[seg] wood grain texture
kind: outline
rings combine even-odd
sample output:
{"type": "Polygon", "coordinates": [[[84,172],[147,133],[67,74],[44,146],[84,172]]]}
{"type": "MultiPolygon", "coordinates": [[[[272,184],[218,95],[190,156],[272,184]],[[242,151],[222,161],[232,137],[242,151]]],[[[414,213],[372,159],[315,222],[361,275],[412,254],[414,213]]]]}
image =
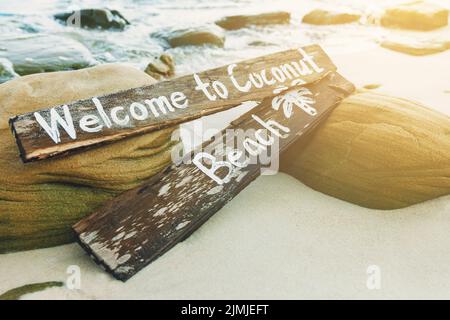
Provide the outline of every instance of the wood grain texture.
{"type": "MultiPolygon", "coordinates": [[[[128,137],[153,131],[168,127],[231,108],[240,104],[244,101],[254,100],[259,101],[272,94],[273,89],[281,84],[266,85],[259,88],[252,87],[249,92],[242,92],[234,88],[227,71],[227,66],[200,72],[198,76],[205,82],[221,81],[228,89],[229,96],[225,100],[219,97],[214,101],[210,101],[202,91],[195,90],[196,84],[193,75],[189,75],[161,82],[148,86],[126,90],[103,96],[97,97],[105,110],[105,114],[110,116],[113,108],[120,106],[127,108],[133,103],[140,103],[145,105],[145,100],[164,96],[170,99],[171,94],[175,92],[183,92],[188,99],[190,105],[185,108],[177,108],[172,112],[159,112],[159,117],[149,115],[145,120],[137,120],[132,117],[126,125],[121,126],[112,121],[108,128],[106,121],[101,122],[103,128],[98,132],[87,132],[80,129],[79,122],[86,115],[95,115],[100,117],[92,99],[86,99],[67,104],[75,126],[76,138],[72,138],[60,127],[60,142],[55,143],[37,121],[34,113],[28,113],[10,118],[10,127],[16,139],[22,161],[28,162],[69,153],[94,146],[112,142],[128,137]]],[[[257,73],[288,63],[301,60],[304,56],[297,50],[289,50],[238,63],[233,73],[236,80],[241,83],[245,83],[250,73],[257,73]]],[[[299,76],[307,83],[312,82],[320,78],[328,71],[336,71],[335,67],[329,58],[319,46],[313,45],[302,48],[308,55],[312,56],[316,64],[325,70],[321,72],[313,72],[299,76]]],[[[59,105],[38,112],[49,123],[52,108],[63,117],[65,105],[59,105]]]]}
{"type": "MultiPolygon", "coordinates": [[[[81,245],[94,259],[116,278],[125,281],[192,233],[228,202],[260,175],[262,166],[259,161],[242,168],[235,168],[231,180],[225,184],[219,185],[197,167],[194,163],[186,161],[178,165],[174,164],[139,187],[124,193],[111,201],[90,216],[77,223],[73,228],[81,245]]],[[[217,137],[207,142],[193,153],[215,150],[214,156],[218,157],[224,153],[229,141],[235,139],[235,130],[260,129],[262,125],[253,118],[254,114],[264,121],[273,120],[291,130],[285,139],[279,139],[279,151],[283,152],[290,145],[312,129],[345,97],[354,91],[354,86],[338,74],[331,71],[318,80],[304,86],[310,91],[315,102],[316,115],[311,115],[298,108],[294,108],[290,117],[286,117],[283,110],[275,110],[272,106],[272,98],[267,98],[254,108],[234,121],[217,137]]]]}

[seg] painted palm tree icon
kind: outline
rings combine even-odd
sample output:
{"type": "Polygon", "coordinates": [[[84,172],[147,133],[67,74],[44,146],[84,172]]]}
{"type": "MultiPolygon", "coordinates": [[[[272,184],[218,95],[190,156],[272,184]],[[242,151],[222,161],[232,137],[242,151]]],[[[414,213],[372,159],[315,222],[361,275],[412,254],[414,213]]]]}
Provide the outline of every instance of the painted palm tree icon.
{"type": "MultiPolygon", "coordinates": [[[[282,106],[284,114],[287,118],[290,118],[293,112],[293,107],[296,106],[300,108],[308,114],[312,116],[317,115],[317,111],[312,105],[316,102],[312,97],[312,92],[306,88],[302,87],[300,88],[291,90],[284,94],[279,96],[274,97],[272,101],[272,109],[279,110],[282,106]]],[[[275,94],[277,94],[288,89],[285,85],[277,88],[272,92],[275,94]]]]}

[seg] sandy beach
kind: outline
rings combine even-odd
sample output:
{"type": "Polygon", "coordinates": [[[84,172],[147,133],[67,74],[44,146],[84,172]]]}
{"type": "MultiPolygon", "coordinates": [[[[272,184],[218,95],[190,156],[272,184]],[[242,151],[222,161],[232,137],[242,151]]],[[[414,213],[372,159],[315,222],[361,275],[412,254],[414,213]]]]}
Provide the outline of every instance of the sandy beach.
{"type": "MultiPolygon", "coordinates": [[[[448,249],[450,245],[450,195],[398,210],[371,210],[327,196],[311,189],[290,176],[281,174],[260,177],[214,216],[190,237],[125,283],[115,280],[96,265],[76,243],[52,248],[6,254],[0,256],[0,293],[25,284],[49,281],[67,281],[66,269],[71,265],[78,265],[81,271],[81,289],[53,288],[24,296],[23,299],[264,299],[387,299],[448,298],[450,294],[450,278],[448,249]],[[368,267],[376,265],[381,273],[381,286],[378,290],[367,287],[368,267]]],[[[368,85],[379,85],[376,91],[416,101],[450,116],[450,51],[421,57],[411,56],[381,48],[375,44],[360,49],[323,46],[342,74],[359,88],[368,85]]],[[[215,118],[211,121],[202,120],[206,127],[220,121],[215,118]]],[[[225,116],[220,119],[225,125],[227,120],[225,116]]]]}

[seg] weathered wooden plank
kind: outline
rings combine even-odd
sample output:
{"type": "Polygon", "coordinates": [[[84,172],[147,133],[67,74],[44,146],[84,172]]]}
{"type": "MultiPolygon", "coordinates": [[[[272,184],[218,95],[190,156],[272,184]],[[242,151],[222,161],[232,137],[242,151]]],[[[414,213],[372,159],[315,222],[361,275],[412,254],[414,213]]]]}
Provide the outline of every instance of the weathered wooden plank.
{"type": "Polygon", "coordinates": [[[20,115],[10,119],[10,125],[19,148],[21,159],[25,162],[43,159],[110,142],[174,125],[237,106],[244,101],[253,100],[260,101],[271,94],[277,86],[284,85],[296,79],[307,83],[317,80],[326,72],[337,70],[332,62],[319,46],[313,45],[299,49],[281,52],[202,72],[198,74],[189,75],[143,87],[78,101],[64,105],[57,106],[36,112],[20,115]]]}
{"type": "Polygon", "coordinates": [[[188,156],[193,160],[171,166],[139,187],[124,193],[108,203],[90,216],[82,220],[73,227],[80,243],[94,259],[116,278],[125,281],[176,244],[187,237],[256,178],[260,175],[262,167],[261,157],[254,157],[250,163],[243,165],[243,157],[239,159],[241,167],[236,166],[234,160],[237,150],[249,155],[248,145],[257,146],[242,137],[247,137],[261,145],[275,139],[267,148],[271,148],[269,158],[273,159],[301,136],[309,131],[321,121],[340,101],[354,90],[353,85],[335,72],[329,72],[322,79],[299,88],[293,89],[274,98],[267,98],[257,106],[231,123],[229,127],[188,156]],[[215,157],[209,165],[205,163],[209,155],[215,157]],[[212,174],[211,170],[213,163],[220,168],[212,174]],[[231,165],[231,169],[217,161],[222,160],[231,165]],[[248,142],[246,146],[238,140],[248,142]]]}

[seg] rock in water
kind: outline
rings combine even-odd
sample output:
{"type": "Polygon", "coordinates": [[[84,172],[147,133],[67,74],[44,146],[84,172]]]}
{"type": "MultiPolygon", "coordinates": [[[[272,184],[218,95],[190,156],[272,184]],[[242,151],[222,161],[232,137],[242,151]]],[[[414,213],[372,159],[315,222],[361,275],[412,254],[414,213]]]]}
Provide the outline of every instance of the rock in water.
{"type": "Polygon", "coordinates": [[[0,39],[0,58],[6,58],[12,62],[16,72],[21,75],[26,75],[35,73],[82,69],[83,68],[94,65],[96,62],[87,48],[80,43],[71,39],[58,36],[38,34],[40,35],[30,35],[11,38],[6,38],[0,39]]]}
{"type": "Polygon", "coordinates": [[[369,208],[386,209],[394,209],[404,207],[448,194],[450,193],[450,118],[416,103],[407,100],[384,95],[370,91],[355,94],[344,100],[314,134],[291,147],[283,157],[281,164],[282,171],[289,173],[317,191],[369,208]]]}
{"type": "Polygon", "coordinates": [[[269,42],[262,40],[256,40],[249,43],[247,44],[250,46],[259,47],[272,46],[276,46],[276,44],[275,43],[269,42]]]}
{"type": "Polygon", "coordinates": [[[117,142],[71,156],[23,165],[19,159],[17,146],[9,129],[8,120],[12,116],[60,104],[154,83],[154,79],[134,68],[117,64],[111,64],[75,71],[50,73],[27,76],[6,82],[0,86],[0,167],[0,252],[29,249],[52,246],[69,242],[74,239],[70,227],[83,217],[91,213],[105,201],[123,191],[134,187],[161,170],[171,162],[171,134],[174,129],[167,129],[117,142]]]}
{"type": "Polygon", "coordinates": [[[414,30],[427,31],[446,26],[448,25],[448,10],[432,4],[421,1],[414,2],[400,5],[387,9],[380,20],[382,26],[393,28],[398,28],[414,30]]]}
{"type": "Polygon", "coordinates": [[[165,38],[172,48],[173,47],[187,46],[192,45],[192,46],[211,45],[220,47],[224,46],[225,37],[221,29],[217,27],[211,26],[204,26],[206,27],[201,27],[185,29],[180,29],[171,31],[165,38]]]}
{"type": "Polygon", "coordinates": [[[373,83],[365,85],[364,84],[363,88],[369,90],[374,90],[379,88],[383,85],[380,84],[373,83]]]}
{"type": "Polygon", "coordinates": [[[13,67],[12,63],[7,59],[3,58],[0,58],[0,84],[7,81],[12,79],[18,76],[14,70],[13,67]]]}
{"type": "Polygon", "coordinates": [[[415,40],[398,40],[392,41],[386,40],[381,43],[381,46],[388,49],[400,52],[407,54],[419,56],[433,54],[445,51],[450,49],[450,41],[432,40],[422,40],[422,41],[414,39],[415,40]]]}
{"type": "Polygon", "coordinates": [[[287,12],[279,11],[281,12],[273,12],[254,15],[243,15],[229,16],[222,19],[216,22],[216,24],[225,29],[230,30],[234,30],[247,27],[254,25],[258,26],[280,24],[289,24],[291,15],[287,12]]]}
{"type": "Polygon", "coordinates": [[[145,73],[158,80],[162,78],[167,78],[172,77],[175,73],[175,66],[173,60],[171,56],[167,54],[162,54],[161,56],[148,64],[145,70],[145,73]]]}
{"type": "Polygon", "coordinates": [[[69,13],[61,13],[54,15],[55,19],[65,22],[68,26],[72,26],[90,28],[115,29],[123,29],[130,24],[121,13],[116,10],[102,9],[83,9],[81,10],[73,11],[69,13]]]}
{"type": "Polygon", "coordinates": [[[310,12],[303,17],[302,22],[310,24],[319,25],[326,25],[343,24],[350,23],[358,21],[361,17],[361,15],[356,13],[334,12],[325,10],[317,9],[310,12]]]}

